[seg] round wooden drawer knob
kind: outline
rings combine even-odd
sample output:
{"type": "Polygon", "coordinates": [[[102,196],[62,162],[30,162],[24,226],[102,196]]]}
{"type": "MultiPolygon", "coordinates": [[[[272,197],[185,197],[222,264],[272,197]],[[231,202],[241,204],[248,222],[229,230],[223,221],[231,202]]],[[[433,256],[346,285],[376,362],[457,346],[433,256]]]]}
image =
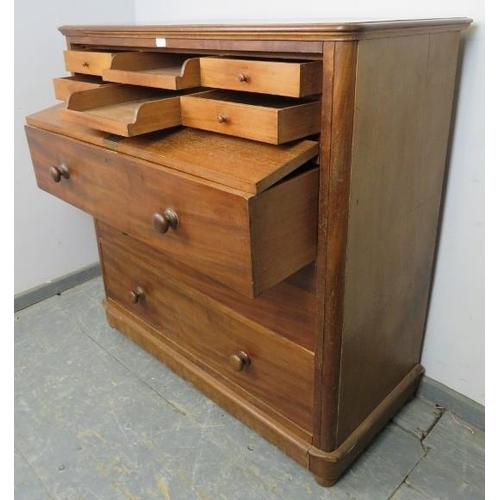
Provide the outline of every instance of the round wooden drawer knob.
{"type": "Polygon", "coordinates": [[[166,233],[170,229],[176,229],[179,224],[179,220],[177,215],[175,211],[169,208],[162,213],[160,212],[155,212],[152,217],[152,223],[154,230],[158,233],[162,234],[166,233]]]}
{"type": "Polygon", "coordinates": [[[243,83],[246,82],[248,82],[249,78],[248,74],[241,72],[238,76],[238,80],[243,83]]]}
{"type": "Polygon", "coordinates": [[[217,119],[218,123],[224,124],[222,123],[227,123],[228,119],[228,118],[224,113],[223,115],[222,113],[217,115],[217,119]]]}
{"type": "Polygon", "coordinates": [[[239,352],[230,356],[229,361],[231,367],[236,371],[242,371],[244,368],[249,366],[251,362],[250,358],[247,353],[243,351],[239,351],[239,352]]]}
{"type": "Polygon", "coordinates": [[[129,292],[128,297],[130,302],[134,304],[138,303],[141,299],[143,299],[145,295],[145,290],[140,287],[136,287],[135,289],[129,292]]]}
{"type": "Polygon", "coordinates": [[[55,166],[50,167],[49,171],[51,177],[53,181],[57,183],[60,182],[61,178],[69,179],[70,175],[69,171],[65,164],[63,164],[57,167],[55,166]]]}

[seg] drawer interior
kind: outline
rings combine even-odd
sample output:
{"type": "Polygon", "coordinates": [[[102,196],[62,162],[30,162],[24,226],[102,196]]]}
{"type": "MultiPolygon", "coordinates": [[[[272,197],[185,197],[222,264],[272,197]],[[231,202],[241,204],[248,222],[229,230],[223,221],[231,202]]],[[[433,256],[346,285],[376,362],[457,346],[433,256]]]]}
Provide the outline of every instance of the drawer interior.
{"type": "Polygon", "coordinates": [[[236,91],[226,90],[208,90],[210,91],[199,92],[192,96],[198,99],[205,99],[238,105],[242,105],[254,107],[261,107],[276,111],[288,109],[298,106],[306,105],[312,102],[318,102],[314,99],[297,99],[289,97],[276,95],[253,93],[244,93],[236,91]]]}
{"type": "Polygon", "coordinates": [[[103,78],[108,81],[141,86],[174,90],[196,87],[200,87],[200,69],[199,58],[172,54],[140,52],[142,53],[134,53],[134,57],[129,56],[115,58],[110,69],[103,70],[103,78]]]}
{"type": "Polygon", "coordinates": [[[180,96],[178,92],[122,85],[116,85],[74,92],[69,96],[66,108],[61,111],[63,118],[69,121],[86,125],[92,128],[127,137],[180,125],[180,96]]]}

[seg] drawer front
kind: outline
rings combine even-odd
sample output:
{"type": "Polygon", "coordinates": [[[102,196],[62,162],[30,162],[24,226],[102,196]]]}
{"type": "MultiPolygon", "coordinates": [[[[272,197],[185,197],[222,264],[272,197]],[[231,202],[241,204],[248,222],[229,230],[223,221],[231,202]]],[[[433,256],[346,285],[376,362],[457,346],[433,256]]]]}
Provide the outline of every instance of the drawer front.
{"type": "Polygon", "coordinates": [[[231,310],[207,296],[165,275],[160,275],[152,265],[132,258],[101,238],[100,245],[106,291],[108,297],[140,318],[161,333],[167,341],[175,343],[187,351],[191,360],[200,366],[207,366],[227,380],[248,392],[306,430],[311,430],[312,421],[314,357],[311,352],[257,325],[254,328],[231,310]]]}
{"type": "Polygon", "coordinates": [[[200,73],[202,86],[241,91],[271,94],[294,97],[302,97],[322,93],[322,63],[318,61],[308,62],[283,62],[214,58],[200,58],[200,73]]]}
{"type": "Polygon", "coordinates": [[[181,103],[182,125],[274,144],[282,144],[320,132],[321,106],[320,101],[298,101],[287,98],[282,98],[270,96],[259,96],[223,91],[210,91],[181,97],[181,103]]]}
{"type": "Polygon", "coordinates": [[[83,76],[70,77],[53,78],[54,94],[57,100],[67,101],[72,93],[79,91],[91,90],[106,86],[114,85],[113,83],[103,82],[100,78],[92,76],[83,76]]]}
{"type": "Polygon", "coordinates": [[[253,297],[287,277],[313,260],[316,254],[318,175],[317,169],[282,183],[256,196],[234,190],[106,149],[94,146],[38,129],[27,127],[27,134],[36,175],[39,187],[91,214],[101,220],[164,252],[165,256],[205,274],[241,293],[253,297]]]}
{"type": "Polygon", "coordinates": [[[111,67],[115,53],[111,52],[74,51],[64,51],[64,55],[65,69],[70,72],[91,75],[102,76],[103,70],[111,67]]]}

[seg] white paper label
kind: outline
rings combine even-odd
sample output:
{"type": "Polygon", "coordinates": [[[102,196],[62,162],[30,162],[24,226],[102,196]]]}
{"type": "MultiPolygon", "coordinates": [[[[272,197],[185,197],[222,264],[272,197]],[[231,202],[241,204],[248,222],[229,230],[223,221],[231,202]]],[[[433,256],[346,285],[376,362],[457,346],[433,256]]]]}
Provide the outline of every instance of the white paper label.
{"type": "Polygon", "coordinates": [[[166,47],[166,40],[165,38],[161,38],[157,37],[156,40],[156,47],[166,47]]]}

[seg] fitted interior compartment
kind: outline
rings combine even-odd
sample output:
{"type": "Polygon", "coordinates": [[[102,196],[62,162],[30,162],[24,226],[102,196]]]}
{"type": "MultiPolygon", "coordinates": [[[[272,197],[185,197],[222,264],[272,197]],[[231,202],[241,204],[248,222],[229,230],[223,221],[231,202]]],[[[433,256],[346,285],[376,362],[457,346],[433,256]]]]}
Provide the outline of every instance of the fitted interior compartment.
{"type": "Polygon", "coordinates": [[[138,52],[121,57],[115,58],[111,68],[103,70],[103,78],[108,81],[141,86],[174,90],[196,87],[200,87],[200,70],[199,57],[190,57],[174,54],[143,52],[138,52]]]}
{"type": "Polygon", "coordinates": [[[181,93],[178,92],[122,85],[115,85],[84,91],[74,92],[69,96],[66,108],[61,110],[61,116],[68,121],[82,124],[103,131],[127,137],[181,125],[180,100],[181,93]]]}

